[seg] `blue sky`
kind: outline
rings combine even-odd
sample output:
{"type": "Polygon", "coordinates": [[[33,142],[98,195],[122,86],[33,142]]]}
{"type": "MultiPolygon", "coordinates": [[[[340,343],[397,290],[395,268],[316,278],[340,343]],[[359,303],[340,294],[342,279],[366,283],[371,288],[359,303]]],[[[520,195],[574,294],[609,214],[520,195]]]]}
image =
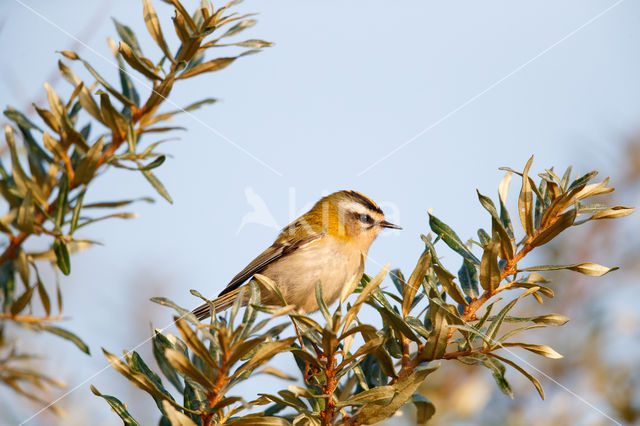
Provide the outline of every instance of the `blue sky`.
{"type": "MultiPolygon", "coordinates": [[[[408,1],[395,4],[377,1],[275,1],[265,2],[245,1],[238,10],[259,13],[259,24],[236,38],[260,38],[277,43],[260,54],[242,58],[225,70],[188,81],[176,87],[171,100],[182,106],[208,96],[221,101],[175,121],[188,128],[177,142],[166,143],[165,151],[173,156],[157,172],[174,199],[173,206],[163,201],[135,206],[140,218],[130,221],[115,221],[88,227],[84,235],[106,244],[72,258],[72,276],[64,278],[66,325],[87,340],[94,354],[91,359],[54,339],[36,341],[55,345],[57,365],[72,385],[105,365],[100,345],[114,352],[136,345],[149,328],[171,322],[167,310],[148,303],[149,296],[164,295],[189,308],[198,302],[187,292],[192,287],[213,297],[233,275],[273,240],[277,231],[271,227],[249,222],[239,230],[243,217],[252,210],[244,194],[251,192],[263,200],[275,222],[281,227],[322,195],[340,189],[357,189],[395,212],[403,231],[385,232],[372,247],[367,271],[374,274],[385,262],[409,271],[423,247],[418,234],[428,232],[427,209],[452,226],[463,239],[473,237],[478,227],[489,224],[476,198],[475,189],[495,197],[503,165],[521,169],[533,153],[535,173],[554,165],[562,170],[571,163],[579,173],[598,168],[604,177],[615,173],[621,160],[621,147],[638,129],[640,102],[639,4],[631,1],[445,2],[408,1]]],[[[159,54],[144,27],[141,2],[126,0],[84,1],[6,0],[2,8],[0,82],[1,104],[22,108],[34,101],[44,102],[42,82],[49,81],[65,95],[71,91],[64,81],[52,81],[59,55],[54,51],[74,48],[112,82],[118,79],[105,39],[116,36],[109,15],[134,28],[146,54],[155,59],[159,54]],[[70,34],[87,45],[75,48],[70,34]]],[[[118,170],[101,177],[86,198],[93,200],[117,199],[156,194],[141,176],[118,170]]],[[[104,403],[89,395],[87,383],[68,399],[96,409],[106,425],[116,422],[104,403]]],[[[126,396],[127,385],[110,370],[92,380],[103,392],[126,396]]],[[[169,33],[171,9],[157,0],[155,6],[169,33]]],[[[16,420],[27,418],[34,407],[22,407],[16,420]]]]}

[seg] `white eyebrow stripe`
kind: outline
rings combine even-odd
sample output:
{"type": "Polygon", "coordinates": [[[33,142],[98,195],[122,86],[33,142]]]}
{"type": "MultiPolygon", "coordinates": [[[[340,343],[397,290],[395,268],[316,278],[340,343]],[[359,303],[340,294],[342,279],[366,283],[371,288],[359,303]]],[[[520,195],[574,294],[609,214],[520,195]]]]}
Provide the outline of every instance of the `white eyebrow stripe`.
{"type": "Polygon", "coordinates": [[[370,216],[375,219],[383,215],[357,202],[351,201],[341,201],[341,207],[346,211],[355,213],[360,214],[366,214],[370,216]]]}

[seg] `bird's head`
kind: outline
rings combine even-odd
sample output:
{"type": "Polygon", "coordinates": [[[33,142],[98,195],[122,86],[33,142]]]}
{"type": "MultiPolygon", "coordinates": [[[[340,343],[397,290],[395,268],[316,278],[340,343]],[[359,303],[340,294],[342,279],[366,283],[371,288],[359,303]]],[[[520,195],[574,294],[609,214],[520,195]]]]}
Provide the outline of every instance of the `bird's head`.
{"type": "Polygon", "coordinates": [[[311,220],[321,223],[323,228],[328,234],[354,244],[366,252],[373,241],[383,228],[403,229],[387,221],[382,210],[372,200],[358,192],[349,190],[342,190],[329,195],[319,200],[309,213],[311,220]]]}

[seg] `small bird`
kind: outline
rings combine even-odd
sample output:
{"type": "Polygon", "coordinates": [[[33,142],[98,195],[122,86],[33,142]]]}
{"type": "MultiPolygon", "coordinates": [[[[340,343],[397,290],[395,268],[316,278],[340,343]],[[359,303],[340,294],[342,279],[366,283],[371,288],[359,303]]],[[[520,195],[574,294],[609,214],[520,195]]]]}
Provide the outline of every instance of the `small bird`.
{"type": "MultiPolygon", "coordinates": [[[[363,277],[364,262],[371,244],[383,228],[403,229],[398,226],[386,221],[383,212],[372,200],[358,192],[344,189],[322,198],[306,213],[282,229],[274,243],[239,272],[213,302],[216,312],[226,309],[234,303],[244,283],[256,274],[261,274],[271,279],[279,286],[287,303],[295,306],[299,313],[309,313],[319,310],[315,295],[315,285],[320,281],[324,300],[329,305],[339,297],[343,287],[354,280],[363,277]]],[[[212,315],[208,304],[204,304],[192,311],[200,321],[212,315]]],[[[269,290],[261,288],[261,304],[277,304],[277,299],[269,290]]],[[[248,292],[244,293],[243,305],[248,302],[248,292]]]]}

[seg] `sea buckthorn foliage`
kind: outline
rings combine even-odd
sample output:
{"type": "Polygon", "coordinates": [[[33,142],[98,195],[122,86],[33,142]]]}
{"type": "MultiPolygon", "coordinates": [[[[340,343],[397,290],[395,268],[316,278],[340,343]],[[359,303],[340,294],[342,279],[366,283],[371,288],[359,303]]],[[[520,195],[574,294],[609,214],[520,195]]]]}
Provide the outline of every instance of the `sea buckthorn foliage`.
{"type": "MultiPolygon", "coordinates": [[[[588,262],[565,265],[527,265],[526,256],[570,228],[596,220],[620,218],[635,209],[593,202],[592,198],[613,191],[607,180],[592,184],[596,171],[572,179],[570,168],[560,176],[550,169],[531,177],[532,157],[521,172],[508,169],[499,185],[497,201],[477,192],[480,204],[487,210],[490,227],[478,229],[477,239],[465,242],[444,222],[429,212],[430,234],[421,236],[425,247],[409,277],[386,266],[378,274],[345,284],[339,301],[334,308],[325,305],[320,284],[315,288],[322,319],[297,313],[280,292],[277,283],[258,273],[243,290],[250,296],[246,307],[236,302],[228,312],[215,314],[209,322],[199,322],[191,312],[162,297],[152,300],[175,310],[176,336],[157,329],[152,336],[153,354],[158,367],[156,372],[138,353],[125,351],[121,357],[102,350],[112,367],[155,400],[161,425],[295,425],[372,424],[388,418],[409,403],[416,407],[417,421],[425,424],[437,409],[417,388],[438,369],[440,359],[486,367],[503,393],[514,396],[506,374],[509,370],[524,375],[543,399],[545,394],[539,381],[522,365],[516,351],[523,350],[551,359],[563,357],[547,345],[527,341],[529,329],[563,326],[569,318],[544,310],[543,299],[555,296],[543,272],[564,269],[598,277],[616,269],[588,262]],[[271,374],[293,383],[276,392],[259,392],[248,401],[233,390],[241,381],[252,380],[256,374],[271,374]],[[517,237],[506,202],[510,183],[515,174],[520,184],[516,217],[525,233],[517,237]],[[288,357],[300,369],[296,377],[268,365],[276,357],[288,357]],[[536,316],[517,316],[520,302],[529,297],[543,305],[536,316]],[[457,274],[448,270],[436,252],[445,251],[459,255],[457,274]],[[260,290],[274,293],[280,304],[269,306],[260,305],[260,290]],[[360,312],[365,306],[380,318],[376,325],[365,322],[360,312]],[[380,286],[387,275],[393,284],[388,288],[380,286]]],[[[173,112],[158,111],[179,81],[224,68],[242,56],[272,44],[256,39],[224,44],[225,40],[257,22],[230,12],[236,1],[217,8],[205,1],[192,14],[177,0],[163,0],[174,7],[173,28],[181,45],[170,48],[150,0],[143,0],[143,15],[148,31],[163,55],[155,61],[144,56],[132,29],[115,21],[120,42],[109,42],[120,69],[120,85],[111,84],[75,52],[63,51],[59,69],[74,90],[65,101],[47,84],[48,106],[35,106],[43,124],[36,124],[19,111],[7,107],[4,115],[13,122],[4,129],[12,166],[0,165],[0,190],[8,210],[0,219],[0,229],[6,247],[0,257],[1,319],[0,332],[0,380],[25,397],[41,401],[38,390],[63,384],[41,372],[21,366],[30,355],[16,352],[13,343],[24,330],[45,331],[67,338],[88,354],[88,347],[74,334],[53,324],[62,320],[62,295],[58,284],[44,283],[39,272],[43,260],[67,276],[71,271],[70,254],[95,243],[73,237],[76,230],[103,219],[133,217],[119,209],[140,200],[109,201],[87,204],[82,201],[96,177],[116,167],[143,174],[159,195],[171,202],[169,194],[152,171],[165,161],[158,135],[176,129],[163,123],[175,115],[215,101],[209,98],[173,112]],[[231,45],[249,49],[237,56],[204,59],[211,48],[231,45]],[[27,251],[22,244],[34,236],[47,247],[39,251],[27,251]],[[90,77],[85,83],[72,71],[71,63],[81,63],[90,77]],[[144,81],[151,89],[144,100],[133,82],[144,81]],[[115,211],[99,217],[91,213],[97,208],[115,211]]],[[[138,425],[125,403],[92,387],[93,394],[103,398],[126,425],[138,425]]],[[[192,289],[195,296],[214,304],[192,289]]]]}

